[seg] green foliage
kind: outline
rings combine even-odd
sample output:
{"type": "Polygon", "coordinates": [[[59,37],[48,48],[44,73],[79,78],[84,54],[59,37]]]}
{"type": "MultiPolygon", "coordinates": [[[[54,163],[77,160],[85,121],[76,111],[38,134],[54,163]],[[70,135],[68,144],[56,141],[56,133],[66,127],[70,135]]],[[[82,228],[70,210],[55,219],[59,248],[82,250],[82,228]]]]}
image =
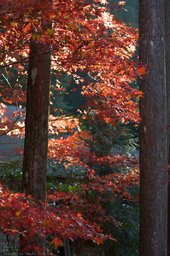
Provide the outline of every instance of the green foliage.
{"type": "MultiPolygon", "coordinates": [[[[106,216],[112,216],[123,225],[116,225],[114,221],[104,222],[102,226],[103,230],[111,235],[116,238],[117,242],[110,241],[106,241],[103,248],[107,256],[117,255],[124,256],[134,256],[139,255],[138,249],[139,247],[139,203],[131,202],[117,196],[116,200],[107,200],[112,195],[101,194],[102,199],[106,201],[103,205],[106,212],[106,216]]],[[[134,151],[138,148],[138,136],[134,132],[132,124],[130,124],[127,126],[121,125],[116,127],[101,121],[94,119],[91,125],[89,125],[84,121],[82,125],[84,129],[90,130],[90,132],[93,136],[93,140],[85,141],[88,145],[90,150],[100,157],[102,157],[114,151],[116,151],[120,153],[129,154],[134,151]]],[[[95,169],[96,173],[100,176],[116,172],[121,172],[128,171],[116,166],[111,167],[108,165],[102,166],[98,165],[96,166],[91,166],[89,167],[95,169]]],[[[133,196],[135,201],[139,193],[139,187],[129,187],[129,194],[133,196]]],[[[99,196],[99,194],[94,194],[95,197],[99,196]]]]}
{"type": "MultiPolygon", "coordinates": [[[[15,167],[15,165],[13,166],[5,166],[0,168],[0,179],[4,188],[8,188],[12,191],[17,192],[21,192],[22,182],[22,170],[15,167]]],[[[15,161],[14,162],[15,164],[15,161]]]]}
{"type": "MultiPolygon", "coordinates": [[[[139,148],[138,147],[138,138],[136,134],[134,132],[133,128],[135,129],[132,124],[127,125],[129,126],[121,125],[117,126],[113,126],[110,124],[95,118],[94,114],[89,114],[89,122],[92,118],[93,120],[90,125],[86,122],[82,120],[82,124],[81,128],[87,131],[89,131],[93,138],[92,140],[86,140],[86,144],[88,145],[89,149],[93,154],[94,152],[96,156],[102,157],[106,156],[111,153],[116,152],[118,153],[116,154],[128,154],[130,155],[132,151],[134,151],[139,148]]],[[[91,167],[93,166],[89,165],[92,169],[93,167],[98,175],[103,175],[115,172],[125,171],[119,167],[115,166],[111,168],[109,164],[107,165],[102,166],[100,165],[91,167]]]]}
{"type": "Polygon", "coordinates": [[[61,179],[60,177],[55,177],[55,176],[53,177],[48,177],[47,188],[47,190],[51,190],[49,191],[54,192],[58,191],[57,192],[61,191],[65,193],[70,192],[78,192],[81,188],[81,184],[78,182],[71,182],[71,184],[69,179],[63,179],[61,175],[61,179]]]}
{"type": "MultiPolygon", "coordinates": [[[[57,116],[62,114],[63,113],[67,115],[70,114],[76,114],[78,108],[80,110],[85,103],[85,98],[81,95],[82,83],[78,85],[78,80],[72,76],[68,76],[66,72],[65,73],[63,72],[59,74],[56,77],[56,72],[55,71],[52,77],[51,96],[51,100],[53,103],[50,110],[55,109],[53,115],[57,116]],[[60,91],[61,90],[55,90],[57,84],[58,88],[64,88],[60,91]]],[[[88,74],[84,73],[80,75],[85,78],[86,77],[87,79],[87,75],[88,74]]]]}
{"type": "MultiPolygon", "coordinates": [[[[115,223],[111,222],[107,222],[103,224],[103,227],[104,231],[109,232],[115,237],[117,241],[116,242],[106,241],[105,244],[104,249],[107,256],[113,256],[111,255],[122,256],[135,256],[139,255],[139,228],[140,230],[139,223],[139,203],[137,202],[130,202],[118,197],[115,201],[111,201],[106,203],[105,208],[106,206],[106,211],[109,215],[114,216],[115,219],[121,223],[123,224],[121,225],[116,225],[115,223]]],[[[139,187],[131,187],[130,190],[131,190],[131,194],[135,195],[139,193],[139,187]]]]}

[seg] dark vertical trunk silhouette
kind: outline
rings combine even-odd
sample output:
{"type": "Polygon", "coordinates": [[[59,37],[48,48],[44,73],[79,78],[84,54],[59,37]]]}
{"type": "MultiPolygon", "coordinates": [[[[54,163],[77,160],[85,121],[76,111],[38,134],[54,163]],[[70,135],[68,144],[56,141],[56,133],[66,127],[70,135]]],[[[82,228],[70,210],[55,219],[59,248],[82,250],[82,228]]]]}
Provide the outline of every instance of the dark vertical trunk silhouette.
{"type": "Polygon", "coordinates": [[[28,78],[27,97],[26,119],[25,134],[24,154],[23,171],[23,191],[28,195],[32,195],[37,201],[45,201],[46,197],[46,190],[47,168],[47,161],[48,139],[48,130],[49,108],[50,77],[51,69],[50,51],[50,47],[42,45],[39,41],[32,41],[30,46],[31,50],[30,54],[28,78]]]}
{"type": "Polygon", "coordinates": [[[142,79],[140,79],[140,90],[142,90],[144,94],[140,101],[140,113],[141,117],[140,132],[140,171],[141,175],[140,206],[140,256],[167,256],[167,148],[166,125],[165,83],[165,67],[164,44],[164,28],[165,22],[164,13],[164,1],[160,0],[156,1],[152,0],[139,0],[139,51],[140,61],[147,66],[147,75],[142,79]]]}
{"type": "MultiPolygon", "coordinates": [[[[51,56],[50,45],[44,45],[36,40],[31,40],[30,47],[29,69],[28,74],[27,97],[26,119],[25,132],[24,156],[23,167],[23,192],[27,195],[31,195],[36,201],[40,206],[40,201],[45,202],[46,200],[46,192],[47,170],[47,163],[48,141],[48,131],[49,109],[49,101],[51,64],[51,56]]],[[[33,241],[38,245],[44,247],[44,241],[38,236],[33,241]]]]}
{"type": "MultiPolygon", "coordinates": [[[[167,125],[168,125],[170,125],[170,1],[166,0],[165,3],[165,47],[166,65],[166,94],[167,112],[167,125]]],[[[170,256],[170,184],[168,181],[168,256],[170,256]]],[[[170,165],[170,127],[168,126],[167,127],[167,150],[168,156],[167,161],[168,159],[168,165],[170,165]]],[[[169,179],[169,174],[168,177],[169,179]]],[[[169,173],[169,170],[168,171],[169,173]]]]}

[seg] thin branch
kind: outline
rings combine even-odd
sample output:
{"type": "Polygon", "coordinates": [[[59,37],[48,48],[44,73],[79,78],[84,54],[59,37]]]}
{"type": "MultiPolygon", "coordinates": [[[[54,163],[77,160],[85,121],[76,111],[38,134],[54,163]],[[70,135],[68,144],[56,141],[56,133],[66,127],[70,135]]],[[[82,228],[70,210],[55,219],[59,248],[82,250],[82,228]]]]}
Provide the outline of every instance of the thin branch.
{"type": "Polygon", "coordinates": [[[24,145],[17,142],[3,142],[1,143],[0,144],[0,145],[9,144],[15,144],[21,146],[22,146],[24,145]]]}
{"type": "MultiPolygon", "coordinates": [[[[0,69],[11,66],[12,65],[18,64],[27,63],[29,62],[29,58],[31,57],[25,57],[27,58],[22,59],[24,60],[11,62],[8,64],[4,65],[0,65],[0,69]]],[[[52,48],[51,50],[40,53],[38,53],[30,56],[33,57],[40,55],[44,55],[50,53],[55,50],[58,50],[58,48],[52,48]]],[[[38,61],[42,61],[40,60],[35,60],[38,61]]],[[[50,60],[48,61],[52,61],[54,60],[50,60]]],[[[33,61],[35,61],[34,59],[33,61]]]]}
{"type": "Polygon", "coordinates": [[[49,177],[56,178],[67,180],[67,179],[72,180],[86,181],[89,181],[86,179],[82,178],[78,178],[70,177],[66,176],[54,175],[47,174],[47,179],[48,177],[51,178],[49,177]]]}
{"type": "Polygon", "coordinates": [[[15,161],[16,162],[12,161],[6,162],[0,161],[0,167],[12,166],[22,168],[22,166],[20,164],[19,160],[15,161]]]}
{"type": "Polygon", "coordinates": [[[19,120],[20,116],[20,114],[14,121],[10,129],[9,130],[4,132],[5,133],[0,133],[0,137],[1,136],[7,135],[10,131],[23,128],[24,127],[25,127],[25,126],[17,128],[13,129],[14,126],[17,121],[19,120]]]}

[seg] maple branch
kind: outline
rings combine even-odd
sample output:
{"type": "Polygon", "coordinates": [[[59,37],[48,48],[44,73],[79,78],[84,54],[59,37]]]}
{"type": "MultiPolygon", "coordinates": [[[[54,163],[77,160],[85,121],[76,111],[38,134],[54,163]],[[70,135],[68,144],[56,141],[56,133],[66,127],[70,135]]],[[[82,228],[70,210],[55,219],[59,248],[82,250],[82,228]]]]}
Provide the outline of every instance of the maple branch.
{"type": "MultiPolygon", "coordinates": [[[[29,61],[30,60],[26,61],[18,61],[12,62],[8,64],[4,65],[0,65],[0,69],[2,69],[8,67],[12,65],[23,63],[28,63],[29,61]]],[[[29,59],[29,57],[25,57],[27,58],[24,58],[24,60],[29,59]]]]}
{"type": "Polygon", "coordinates": [[[17,142],[3,142],[1,143],[0,144],[0,145],[9,144],[15,144],[21,146],[22,146],[24,145],[17,142]]]}
{"type": "Polygon", "coordinates": [[[16,161],[10,161],[6,162],[0,161],[0,166],[3,167],[9,166],[13,166],[17,167],[22,168],[22,164],[21,166],[19,160],[14,160],[16,161]]]}
{"type": "MultiPolygon", "coordinates": [[[[0,65],[0,70],[1,68],[10,67],[8,66],[13,65],[23,63],[28,63],[29,61],[29,57],[25,57],[23,60],[19,61],[10,62],[9,64],[4,65],[0,65]],[[28,61],[25,61],[26,60],[28,61]]],[[[60,48],[56,47],[58,48],[53,48],[50,50],[45,52],[39,53],[32,55],[32,57],[48,54],[55,50],[57,50],[60,48]]],[[[33,60],[36,61],[42,61],[40,60],[33,60]]],[[[48,60],[51,61],[55,61],[53,60],[48,60]]],[[[46,61],[48,61],[47,59],[46,61]]]]}
{"type": "Polygon", "coordinates": [[[66,176],[54,175],[47,174],[47,179],[49,177],[62,179],[67,180],[67,179],[72,180],[86,181],[89,181],[86,179],[82,178],[78,178],[70,177],[66,176]]]}
{"type": "Polygon", "coordinates": [[[1,136],[7,135],[10,131],[23,128],[24,127],[21,127],[13,129],[14,126],[17,121],[19,120],[20,116],[20,114],[14,121],[11,127],[8,131],[3,132],[5,133],[0,133],[0,137],[1,136]]]}

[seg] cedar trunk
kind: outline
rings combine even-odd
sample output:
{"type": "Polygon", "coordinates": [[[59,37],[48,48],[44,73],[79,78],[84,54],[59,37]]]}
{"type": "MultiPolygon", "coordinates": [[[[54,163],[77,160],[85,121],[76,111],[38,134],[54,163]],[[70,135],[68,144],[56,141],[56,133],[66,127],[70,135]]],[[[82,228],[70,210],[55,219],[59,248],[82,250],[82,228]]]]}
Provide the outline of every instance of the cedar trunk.
{"type": "MultiPolygon", "coordinates": [[[[47,170],[48,137],[49,104],[49,98],[51,74],[51,53],[49,45],[44,45],[36,40],[31,40],[30,47],[29,69],[28,74],[27,97],[26,119],[25,130],[24,158],[23,165],[23,192],[27,195],[31,195],[35,199],[38,204],[40,204],[40,201],[45,202],[46,200],[46,192],[47,170]]],[[[44,247],[44,242],[38,237],[33,240],[40,246],[44,247]]]]}
{"type": "Polygon", "coordinates": [[[48,141],[48,131],[49,109],[49,98],[51,75],[51,58],[50,47],[42,45],[41,43],[35,40],[32,40],[30,46],[29,70],[28,73],[27,98],[26,118],[25,131],[24,157],[23,168],[23,192],[34,197],[37,202],[46,200],[46,192],[47,170],[47,163],[48,141]]]}
{"type": "Polygon", "coordinates": [[[166,125],[165,83],[165,67],[164,44],[164,27],[165,23],[164,12],[164,0],[139,0],[139,51],[140,61],[147,65],[147,75],[142,79],[140,79],[140,90],[142,90],[144,94],[140,101],[140,113],[141,117],[140,132],[140,173],[141,177],[140,204],[140,256],[167,256],[167,148],[166,125]]]}
{"type": "MultiPolygon", "coordinates": [[[[170,125],[170,1],[168,0],[166,0],[165,3],[165,45],[166,63],[166,93],[167,111],[167,125],[169,125],[170,125]]],[[[170,256],[170,184],[168,181],[168,256],[170,256]]],[[[170,165],[170,126],[166,126],[169,127],[167,130],[167,145],[168,161],[168,165],[170,165]]],[[[168,172],[170,173],[169,170],[168,172]]]]}

